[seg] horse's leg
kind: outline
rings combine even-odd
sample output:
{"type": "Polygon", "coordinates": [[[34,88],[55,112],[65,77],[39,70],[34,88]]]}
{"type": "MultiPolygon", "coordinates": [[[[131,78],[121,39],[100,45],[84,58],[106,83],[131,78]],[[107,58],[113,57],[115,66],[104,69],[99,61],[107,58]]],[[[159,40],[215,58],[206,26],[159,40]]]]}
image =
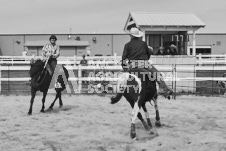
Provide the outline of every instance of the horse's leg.
{"type": "Polygon", "coordinates": [[[150,128],[149,132],[150,134],[154,134],[153,130],[153,126],[152,126],[149,114],[146,108],[145,104],[146,103],[142,104],[142,107],[145,113],[145,114],[147,121],[148,125],[150,128]]]}
{"type": "Polygon", "coordinates": [[[45,105],[45,100],[47,93],[48,92],[43,92],[42,104],[42,108],[40,112],[44,113],[45,105]]]}
{"type": "Polygon", "coordinates": [[[57,93],[54,100],[49,108],[50,109],[52,109],[54,105],[56,100],[59,98],[59,94],[57,93]]]}
{"type": "Polygon", "coordinates": [[[62,97],[61,92],[59,92],[59,107],[62,108],[63,104],[62,99],[61,95],[62,97]]]}
{"type": "Polygon", "coordinates": [[[140,109],[139,105],[138,107],[138,102],[135,102],[132,112],[132,117],[131,126],[131,130],[130,135],[132,139],[136,139],[135,123],[135,122],[140,109]]]}
{"type": "Polygon", "coordinates": [[[158,103],[157,99],[154,98],[153,100],[156,113],[156,120],[155,124],[157,127],[161,127],[160,116],[159,117],[158,103]]]}
{"type": "MultiPolygon", "coordinates": [[[[143,118],[141,113],[139,112],[137,116],[142,123],[145,129],[148,131],[150,130],[150,128],[146,122],[143,118]]],[[[134,107],[134,101],[131,99],[127,99],[130,104],[133,109],[134,107]]]]}
{"type": "Polygon", "coordinates": [[[33,88],[31,86],[31,95],[30,106],[29,110],[28,115],[32,115],[32,109],[35,96],[37,91],[33,88]]]}

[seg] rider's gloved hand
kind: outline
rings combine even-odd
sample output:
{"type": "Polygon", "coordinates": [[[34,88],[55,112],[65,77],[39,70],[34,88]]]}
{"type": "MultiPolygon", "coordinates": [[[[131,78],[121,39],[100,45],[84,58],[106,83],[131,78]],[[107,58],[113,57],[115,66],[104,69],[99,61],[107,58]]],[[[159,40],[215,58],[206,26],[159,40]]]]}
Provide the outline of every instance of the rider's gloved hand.
{"type": "Polygon", "coordinates": [[[51,55],[52,54],[48,52],[44,55],[46,55],[46,57],[50,57],[51,55]]]}

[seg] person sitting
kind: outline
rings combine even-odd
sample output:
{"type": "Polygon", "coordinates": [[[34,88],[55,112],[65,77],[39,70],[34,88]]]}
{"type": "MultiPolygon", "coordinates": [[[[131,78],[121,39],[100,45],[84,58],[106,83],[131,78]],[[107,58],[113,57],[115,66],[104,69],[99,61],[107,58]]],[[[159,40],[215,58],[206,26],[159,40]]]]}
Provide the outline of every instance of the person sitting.
{"type": "MultiPolygon", "coordinates": [[[[57,64],[57,59],[60,55],[60,49],[59,45],[56,44],[57,38],[55,35],[51,35],[49,39],[49,43],[45,44],[42,49],[42,61],[45,62],[47,61],[46,68],[50,76],[53,76],[53,74],[57,64]]],[[[30,81],[26,82],[27,85],[31,85],[31,79],[30,81]]],[[[57,82],[56,81],[55,87],[59,87],[59,83],[57,82]]],[[[40,79],[37,80],[39,81],[33,81],[33,83],[39,83],[40,81],[40,79]]],[[[50,82],[53,82],[53,80],[57,81],[55,76],[54,79],[50,82]]]]}
{"type": "MultiPolygon", "coordinates": [[[[43,46],[42,53],[43,61],[47,61],[47,63],[46,68],[50,76],[53,76],[53,74],[55,70],[57,63],[57,59],[60,55],[60,49],[59,45],[56,44],[57,38],[55,35],[51,35],[49,39],[49,43],[48,43],[43,46]]],[[[54,76],[54,78],[52,78],[51,84],[55,83],[55,87],[60,87],[60,85],[57,81],[57,77],[54,76]]]]}
{"type": "Polygon", "coordinates": [[[158,50],[155,55],[165,55],[164,49],[165,48],[161,46],[158,50]]]}
{"type": "Polygon", "coordinates": [[[165,52],[165,55],[172,55],[173,54],[170,48],[168,46],[165,52]]]}
{"type": "Polygon", "coordinates": [[[169,47],[171,55],[178,55],[177,48],[174,44],[171,44],[169,47]]]}

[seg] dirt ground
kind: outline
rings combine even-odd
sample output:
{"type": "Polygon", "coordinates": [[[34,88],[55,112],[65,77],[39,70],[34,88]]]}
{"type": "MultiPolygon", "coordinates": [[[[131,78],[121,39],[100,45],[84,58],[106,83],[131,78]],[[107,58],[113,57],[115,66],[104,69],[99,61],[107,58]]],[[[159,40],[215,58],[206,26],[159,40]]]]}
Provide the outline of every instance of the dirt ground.
{"type": "MultiPolygon", "coordinates": [[[[182,96],[178,96],[176,100],[169,100],[159,97],[159,108],[161,120],[163,126],[159,128],[154,128],[155,134],[152,135],[147,133],[138,118],[136,124],[136,129],[138,140],[135,141],[130,139],[130,122],[132,109],[124,98],[115,105],[110,105],[110,100],[108,96],[103,97],[92,95],[88,96],[82,95],[73,96],[63,95],[64,108],[59,108],[59,103],[56,102],[54,109],[45,113],[40,113],[41,107],[41,96],[36,96],[33,108],[33,116],[27,116],[29,106],[30,96],[0,96],[1,107],[0,112],[0,150],[3,151],[91,151],[166,151],[174,150],[179,151],[226,151],[226,98],[220,97],[182,96]]],[[[155,121],[155,111],[153,106],[146,104],[153,124],[155,121]]],[[[49,94],[46,101],[46,109],[49,107],[55,96],[49,94]]]]}

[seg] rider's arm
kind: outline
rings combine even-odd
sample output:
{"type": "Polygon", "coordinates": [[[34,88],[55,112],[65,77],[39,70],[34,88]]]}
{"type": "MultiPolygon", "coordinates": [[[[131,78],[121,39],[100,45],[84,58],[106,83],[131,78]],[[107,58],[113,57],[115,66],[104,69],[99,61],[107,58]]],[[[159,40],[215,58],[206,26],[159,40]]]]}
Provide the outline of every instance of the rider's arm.
{"type": "Polygon", "coordinates": [[[46,54],[48,50],[48,44],[47,44],[43,46],[41,54],[43,59],[46,59],[47,58],[46,54]]]}
{"type": "Polygon", "coordinates": [[[128,64],[126,60],[128,59],[129,55],[128,49],[128,45],[126,44],[124,47],[124,48],[122,56],[122,64],[121,65],[124,71],[127,70],[128,66],[128,64]]]}
{"type": "Polygon", "coordinates": [[[52,54],[53,58],[58,58],[60,54],[60,48],[57,44],[57,47],[54,54],[52,54]]]}
{"type": "Polygon", "coordinates": [[[150,59],[151,53],[149,49],[147,44],[145,44],[146,53],[148,57],[148,59],[150,59]]]}
{"type": "Polygon", "coordinates": [[[128,47],[127,43],[124,47],[123,53],[122,56],[122,60],[124,60],[128,59],[129,52],[128,51],[128,47]]]}

